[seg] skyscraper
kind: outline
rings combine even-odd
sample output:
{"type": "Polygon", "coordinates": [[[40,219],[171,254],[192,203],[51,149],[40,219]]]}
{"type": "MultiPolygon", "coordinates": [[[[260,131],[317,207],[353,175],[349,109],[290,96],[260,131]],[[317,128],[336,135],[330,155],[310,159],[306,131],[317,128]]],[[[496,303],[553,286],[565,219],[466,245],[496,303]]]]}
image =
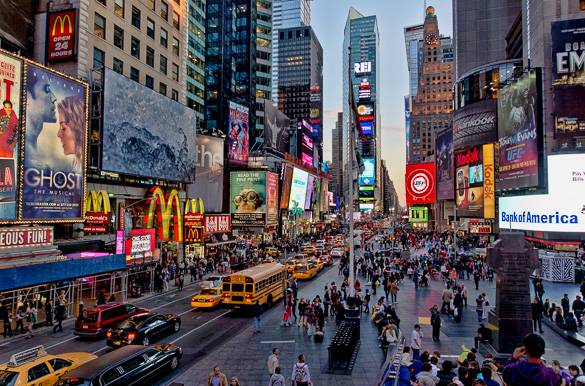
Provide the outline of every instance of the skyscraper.
{"type": "Polygon", "coordinates": [[[331,174],[333,178],[333,189],[329,189],[338,197],[343,193],[343,167],[342,163],[343,155],[343,138],[342,134],[343,128],[343,112],[338,112],[335,126],[332,132],[332,161],[331,174]]]}
{"type": "Polygon", "coordinates": [[[279,60],[278,43],[278,32],[280,29],[306,26],[310,26],[310,15],[311,11],[310,4],[310,0],[272,0],[273,5],[272,8],[272,100],[278,104],[278,64],[279,60]]]}
{"type": "Polygon", "coordinates": [[[203,129],[204,115],[204,104],[205,50],[205,0],[189,0],[188,5],[188,23],[187,34],[187,51],[185,63],[186,79],[185,85],[186,89],[186,102],[187,106],[195,110],[197,119],[197,130],[203,129]]]}
{"type": "Polygon", "coordinates": [[[376,16],[364,16],[354,8],[350,7],[344,33],[343,54],[343,129],[343,163],[344,167],[348,164],[351,154],[349,147],[349,134],[357,135],[357,132],[352,132],[352,108],[349,103],[349,89],[353,90],[358,116],[354,118],[360,122],[361,132],[357,145],[369,177],[360,178],[360,200],[369,208],[382,209],[381,192],[381,126],[379,104],[379,55],[379,34],[376,16]],[[351,58],[349,52],[351,46],[351,58]]]}
{"type": "Polygon", "coordinates": [[[257,24],[256,31],[257,35],[256,42],[256,66],[254,78],[256,87],[255,96],[255,105],[251,112],[256,111],[255,133],[251,142],[251,150],[259,150],[264,140],[264,106],[266,100],[271,101],[272,63],[271,55],[273,51],[272,42],[272,0],[256,0],[257,8],[257,24]]]}
{"type": "Polygon", "coordinates": [[[404,28],[404,33],[406,48],[407,62],[409,74],[409,95],[414,96],[417,94],[419,73],[423,38],[424,32],[424,27],[423,23],[418,25],[410,26],[404,28]]]}

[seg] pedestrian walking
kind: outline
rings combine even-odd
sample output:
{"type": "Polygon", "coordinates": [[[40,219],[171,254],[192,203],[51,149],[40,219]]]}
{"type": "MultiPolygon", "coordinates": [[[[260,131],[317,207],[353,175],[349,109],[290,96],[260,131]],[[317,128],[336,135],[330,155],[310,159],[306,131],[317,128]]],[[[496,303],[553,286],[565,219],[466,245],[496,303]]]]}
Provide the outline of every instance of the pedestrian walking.
{"type": "Polygon", "coordinates": [[[63,331],[62,323],[66,316],[66,312],[65,305],[61,299],[58,299],[55,306],[55,319],[57,322],[57,324],[53,326],[53,333],[57,333],[57,330],[62,331],[63,331]]]}
{"type": "Polygon", "coordinates": [[[543,306],[540,300],[537,296],[535,296],[531,304],[531,312],[532,316],[533,328],[534,331],[539,331],[541,334],[544,332],[542,328],[542,322],[543,306]],[[538,326],[538,330],[537,329],[537,324],[538,326]]]}
{"type": "Polygon", "coordinates": [[[51,301],[47,299],[47,300],[44,307],[45,311],[45,317],[46,321],[45,322],[46,326],[52,326],[53,324],[53,311],[51,301]]]}
{"type": "Polygon", "coordinates": [[[20,326],[20,329],[21,333],[24,333],[24,321],[26,316],[24,306],[22,305],[18,307],[16,315],[16,319],[15,334],[18,334],[18,330],[20,326]]]}
{"type": "Polygon", "coordinates": [[[230,386],[240,386],[238,378],[236,376],[232,376],[230,384],[230,386]]]}
{"type": "Polygon", "coordinates": [[[226,375],[221,372],[219,367],[215,366],[210,374],[209,373],[208,380],[208,385],[206,386],[228,386],[227,378],[226,375]]]}
{"type": "Polygon", "coordinates": [[[254,333],[260,333],[261,331],[262,308],[262,307],[257,300],[253,307],[254,323],[254,333]]]}
{"type": "Polygon", "coordinates": [[[178,291],[182,291],[183,290],[184,282],[184,274],[182,270],[181,270],[179,275],[178,278],[178,291]]]}
{"type": "Polygon", "coordinates": [[[440,341],[440,337],[441,319],[439,310],[437,305],[435,305],[430,309],[431,313],[432,338],[434,342],[438,342],[440,341]]]}
{"type": "Polygon", "coordinates": [[[483,319],[483,314],[484,300],[481,294],[476,298],[476,307],[477,319],[478,323],[481,323],[483,319]]]}
{"type": "Polygon", "coordinates": [[[305,359],[302,354],[298,356],[298,361],[293,367],[292,374],[291,379],[292,377],[292,386],[307,386],[312,385],[311,380],[309,369],[309,366],[305,363],[305,359]]]}
{"type": "Polygon", "coordinates": [[[278,356],[280,352],[278,348],[273,348],[271,353],[268,358],[267,363],[268,371],[270,375],[274,374],[277,367],[279,367],[279,360],[278,356]]]}
{"type": "Polygon", "coordinates": [[[394,282],[390,281],[390,286],[391,302],[393,303],[397,303],[397,296],[399,289],[398,285],[394,282]]]}
{"type": "Polygon", "coordinates": [[[274,372],[271,376],[268,386],[284,386],[285,384],[285,379],[283,375],[281,375],[281,368],[277,366],[274,372]]]}
{"type": "Polygon", "coordinates": [[[416,324],[414,327],[413,331],[411,332],[411,336],[410,347],[412,351],[412,359],[417,361],[420,357],[420,352],[422,348],[422,333],[420,325],[416,324]]]}
{"type": "Polygon", "coordinates": [[[2,320],[3,324],[3,334],[4,338],[11,337],[12,335],[11,320],[11,316],[8,309],[6,305],[0,304],[0,319],[2,320]]]}

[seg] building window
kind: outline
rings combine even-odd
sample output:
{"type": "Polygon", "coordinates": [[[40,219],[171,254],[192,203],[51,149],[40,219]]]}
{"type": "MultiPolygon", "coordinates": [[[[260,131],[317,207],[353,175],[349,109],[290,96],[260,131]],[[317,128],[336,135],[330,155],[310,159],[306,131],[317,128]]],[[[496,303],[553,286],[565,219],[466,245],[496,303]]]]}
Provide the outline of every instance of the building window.
{"type": "Polygon", "coordinates": [[[145,0],[145,2],[148,8],[153,11],[155,10],[155,0],[145,0]]]}
{"type": "Polygon", "coordinates": [[[106,37],[106,20],[104,17],[97,13],[95,13],[94,22],[94,34],[99,37],[103,39],[107,38],[106,37]]]}
{"type": "Polygon", "coordinates": [[[178,101],[179,94],[177,90],[173,89],[172,90],[171,95],[171,99],[177,101],[178,101]]]}
{"type": "Polygon", "coordinates": [[[147,35],[153,39],[154,39],[155,35],[155,22],[149,18],[147,18],[147,35]]]}
{"type": "Polygon", "coordinates": [[[154,67],[154,59],[155,53],[153,48],[147,46],[146,49],[146,64],[152,67],[154,67]]]}
{"type": "Polygon", "coordinates": [[[130,70],[130,79],[135,80],[133,81],[139,82],[139,78],[140,74],[139,70],[133,67],[131,67],[130,70]]]}
{"type": "Polygon", "coordinates": [[[151,89],[153,89],[154,85],[154,80],[152,76],[146,75],[145,78],[145,86],[151,89]]]}
{"type": "Polygon", "coordinates": [[[132,6],[132,25],[137,28],[140,29],[141,27],[141,11],[134,6],[132,6]]]}
{"type": "Polygon", "coordinates": [[[168,12],[169,8],[167,3],[165,1],[161,1],[160,16],[166,21],[168,21],[168,12]]]}
{"type": "Polygon", "coordinates": [[[95,47],[94,46],[93,59],[93,67],[96,68],[102,68],[104,67],[105,59],[105,52],[95,47]]]}
{"type": "Polygon", "coordinates": [[[116,25],[114,25],[114,45],[119,48],[123,50],[124,48],[124,30],[120,27],[116,25]]]}
{"type": "Polygon", "coordinates": [[[173,63],[172,66],[172,79],[176,81],[179,81],[179,67],[177,64],[173,63]]]}
{"type": "Polygon", "coordinates": [[[160,43],[163,47],[168,48],[168,31],[162,28],[160,30],[160,43]]]}
{"type": "Polygon", "coordinates": [[[166,84],[161,82],[159,86],[159,90],[160,94],[165,95],[166,97],[167,93],[167,86],[166,84]]]}
{"type": "Polygon", "coordinates": [[[114,13],[118,16],[122,18],[124,18],[124,1],[126,0],[114,0],[114,13]]]}
{"type": "Polygon", "coordinates": [[[180,43],[178,39],[173,37],[173,44],[172,48],[174,55],[179,56],[180,48],[180,43]]]}
{"type": "Polygon", "coordinates": [[[177,12],[173,11],[173,18],[172,23],[174,27],[178,30],[180,30],[180,16],[177,12]]]}
{"type": "Polygon", "coordinates": [[[585,0],[580,0],[579,3],[580,10],[585,10],[585,0]]]}
{"type": "Polygon", "coordinates": [[[123,74],[123,65],[124,65],[123,61],[119,59],[114,57],[113,60],[113,65],[112,67],[113,71],[114,71],[120,74],[123,74]]]}
{"type": "Polygon", "coordinates": [[[131,55],[137,58],[138,59],[140,59],[140,42],[137,38],[133,37],[132,36],[131,43],[131,55]]]}
{"type": "Polygon", "coordinates": [[[167,73],[167,59],[165,56],[161,55],[160,56],[160,72],[166,75],[167,73]]]}
{"type": "Polygon", "coordinates": [[[97,0],[98,2],[99,3],[105,6],[107,6],[106,0],[97,0]]]}

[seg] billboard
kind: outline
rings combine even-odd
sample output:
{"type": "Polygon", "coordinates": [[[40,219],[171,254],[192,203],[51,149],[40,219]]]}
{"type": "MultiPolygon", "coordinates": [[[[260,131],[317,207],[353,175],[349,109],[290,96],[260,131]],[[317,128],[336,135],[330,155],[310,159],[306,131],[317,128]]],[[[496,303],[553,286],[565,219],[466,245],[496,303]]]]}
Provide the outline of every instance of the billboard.
{"type": "Polygon", "coordinates": [[[249,147],[249,108],[231,101],[229,102],[228,117],[228,159],[230,163],[241,164],[247,164],[248,159],[249,147]]]}
{"type": "Polygon", "coordinates": [[[278,174],[270,172],[266,172],[266,210],[267,208],[266,224],[269,225],[278,224],[278,212],[279,208],[278,193],[279,188],[278,185],[279,181],[278,174]]]}
{"type": "Polygon", "coordinates": [[[156,247],[156,234],[155,229],[139,229],[131,231],[130,238],[126,240],[126,259],[127,263],[144,263],[153,260],[153,253],[156,247]]]}
{"type": "Polygon", "coordinates": [[[58,220],[82,218],[83,204],[85,197],[85,176],[88,108],[87,103],[87,85],[71,78],[32,64],[27,64],[25,145],[24,170],[22,189],[22,219],[33,220],[58,220]]]}
{"type": "Polygon", "coordinates": [[[454,170],[453,147],[453,131],[449,129],[437,134],[436,141],[436,166],[437,188],[437,200],[450,200],[454,199],[454,170]]]}
{"type": "Polygon", "coordinates": [[[307,182],[306,194],[305,198],[304,207],[305,210],[311,210],[312,198],[314,190],[315,177],[314,176],[309,174],[307,182]]]}
{"type": "Polygon", "coordinates": [[[328,192],[328,203],[329,207],[336,207],[335,197],[333,192],[328,192]]]}
{"type": "Polygon", "coordinates": [[[21,102],[23,61],[0,51],[0,100],[2,104],[0,108],[0,183],[2,187],[0,191],[0,220],[16,220],[17,198],[17,188],[20,178],[17,166],[19,162],[20,129],[22,113],[22,106],[21,102]]]}
{"type": "Polygon", "coordinates": [[[309,173],[298,168],[294,168],[293,170],[291,187],[289,203],[288,207],[291,211],[299,208],[303,211],[307,192],[307,188],[309,173]]]}
{"type": "Polygon", "coordinates": [[[359,200],[362,201],[373,201],[375,198],[374,191],[374,187],[372,186],[360,186],[359,189],[359,200]]]}
{"type": "Polygon", "coordinates": [[[0,228],[0,250],[28,248],[38,248],[49,247],[53,245],[54,237],[53,227],[46,226],[42,227],[18,227],[0,228]]]}
{"type": "Polygon", "coordinates": [[[585,188],[585,172],[582,167],[585,163],[585,154],[548,155],[548,183],[549,189],[548,194],[503,197],[499,197],[499,229],[511,229],[533,231],[585,233],[585,188]]]}
{"type": "Polygon", "coordinates": [[[205,214],[204,223],[204,233],[207,234],[223,233],[227,233],[231,232],[231,216],[228,214],[205,214]]]}
{"type": "Polygon", "coordinates": [[[306,166],[313,166],[313,150],[314,146],[312,134],[313,128],[306,120],[302,120],[300,124],[301,134],[300,138],[301,140],[301,156],[302,164],[306,166]]]}
{"type": "Polygon", "coordinates": [[[363,172],[360,174],[358,182],[360,186],[375,186],[375,158],[363,158],[363,162],[364,168],[363,172]]]}
{"type": "Polygon", "coordinates": [[[456,174],[456,197],[457,215],[465,217],[474,217],[490,219],[495,217],[495,170],[494,147],[493,143],[480,146],[476,146],[456,154],[455,158],[456,174]]]}
{"type": "Polygon", "coordinates": [[[183,222],[184,230],[184,239],[183,239],[185,243],[204,243],[204,214],[196,213],[185,213],[183,222]]]}
{"type": "Polygon", "coordinates": [[[218,193],[223,191],[224,161],[224,144],[225,142],[223,138],[201,135],[197,135],[196,139],[195,158],[195,183],[187,186],[188,197],[198,197],[202,198],[206,209],[210,212],[222,212],[223,195],[218,193]]]}
{"type": "Polygon", "coordinates": [[[428,207],[424,206],[412,206],[408,208],[409,214],[409,222],[412,223],[419,223],[428,222],[428,207]]]}
{"type": "Polygon", "coordinates": [[[289,200],[291,189],[292,178],[293,170],[292,166],[285,165],[283,168],[282,184],[282,188],[280,205],[280,209],[288,209],[289,205],[289,200]]]}
{"type": "Polygon", "coordinates": [[[195,177],[196,139],[195,114],[193,110],[111,70],[105,68],[102,160],[102,169],[113,172],[162,179],[185,182],[193,182],[195,177]]]}
{"type": "Polygon", "coordinates": [[[413,205],[431,203],[435,202],[435,163],[427,163],[423,164],[406,164],[406,199],[407,205],[413,205]]]}
{"type": "Polygon", "coordinates": [[[455,150],[457,150],[487,143],[491,143],[497,140],[497,100],[486,100],[458,109],[453,112],[453,145],[455,150]]]}
{"type": "Polygon", "coordinates": [[[45,56],[47,64],[61,61],[67,61],[75,59],[77,46],[77,32],[78,28],[77,21],[77,9],[68,9],[55,12],[47,12],[46,51],[45,56]]]}
{"type": "Polygon", "coordinates": [[[270,101],[265,101],[264,114],[264,144],[265,148],[271,148],[283,153],[290,153],[290,143],[292,135],[291,122],[290,118],[280,111],[275,108],[270,101]]]}
{"type": "Polygon", "coordinates": [[[232,215],[232,225],[237,226],[264,226],[266,222],[266,204],[267,200],[266,193],[266,172],[260,171],[235,171],[230,173],[230,211],[232,215]]]}
{"type": "Polygon", "coordinates": [[[538,116],[539,106],[538,84],[539,78],[536,71],[531,71],[522,75],[517,81],[502,88],[498,100],[498,135],[499,139],[498,190],[535,187],[539,185],[539,146],[541,135],[538,116]]]}

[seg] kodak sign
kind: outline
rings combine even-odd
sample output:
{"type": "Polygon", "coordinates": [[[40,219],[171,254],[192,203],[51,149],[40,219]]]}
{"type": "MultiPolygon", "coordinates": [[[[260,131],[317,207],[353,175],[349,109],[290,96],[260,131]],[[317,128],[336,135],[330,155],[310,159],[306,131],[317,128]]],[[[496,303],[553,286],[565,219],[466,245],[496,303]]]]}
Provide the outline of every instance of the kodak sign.
{"type": "Polygon", "coordinates": [[[76,56],[77,24],[77,9],[69,9],[61,11],[48,13],[47,20],[47,29],[46,60],[48,63],[73,60],[76,56]]]}

